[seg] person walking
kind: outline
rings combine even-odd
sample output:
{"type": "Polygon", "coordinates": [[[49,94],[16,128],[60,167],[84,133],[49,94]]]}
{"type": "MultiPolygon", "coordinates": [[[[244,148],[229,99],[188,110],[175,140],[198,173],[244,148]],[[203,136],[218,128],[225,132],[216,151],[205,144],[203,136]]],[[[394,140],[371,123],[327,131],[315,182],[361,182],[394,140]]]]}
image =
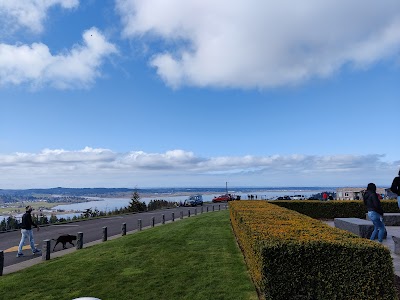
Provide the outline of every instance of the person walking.
{"type": "Polygon", "coordinates": [[[375,240],[376,236],[378,236],[378,242],[382,243],[386,231],[385,226],[383,222],[383,218],[384,212],[382,208],[381,203],[377,195],[376,190],[376,185],[373,183],[369,183],[366,190],[363,194],[363,200],[366,207],[367,207],[369,220],[373,221],[374,229],[371,235],[370,240],[375,240]]]}
{"type": "Polygon", "coordinates": [[[391,186],[390,190],[397,195],[397,199],[399,210],[400,208],[400,169],[399,171],[398,176],[394,178],[391,186]]]}
{"type": "Polygon", "coordinates": [[[34,209],[30,206],[28,206],[27,205],[25,214],[22,216],[21,229],[21,240],[18,248],[17,257],[19,257],[23,256],[22,249],[25,243],[26,238],[27,239],[29,240],[31,249],[33,254],[40,254],[41,252],[40,250],[35,247],[34,239],[33,235],[32,226],[37,228],[37,231],[39,231],[39,226],[33,222],[32,218],[31,213],[34,209]]]}

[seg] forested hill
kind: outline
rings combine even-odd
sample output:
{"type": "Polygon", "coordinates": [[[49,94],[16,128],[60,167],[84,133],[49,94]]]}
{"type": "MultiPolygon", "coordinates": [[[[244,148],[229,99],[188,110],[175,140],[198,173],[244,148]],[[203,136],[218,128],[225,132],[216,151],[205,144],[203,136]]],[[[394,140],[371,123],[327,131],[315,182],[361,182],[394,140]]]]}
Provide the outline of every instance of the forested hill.
{"type": "Polygon", "coordinates": [[[0,189],[0,195],[16,195],[21,196],[44,195],[49,195],[72,196],[86,196],[90,197],[101,196],[124,196],[132,193],[135,189],[123,188],[71,188],[55,187],[57,188],[41,189],[26,189],[22,190],[8,189],[0,189]]]}
{"type": "MultiPolygon", "coordinates": [[[[0,189],[0,196],[6,196],[35,197],[43,195],[47,196],[49,195],[85,197],[113,197],[130,198],[136,189],[141,195],[152,194],[172,195],[183,194],[197,194],[213,193],[218,194],[227,192],[226,191],[225,187],[218,188],[212,187],[176,187],[154,188],[75,188],[71,188],[55,187],[57,188],[39,189],[0,189]]],[[[320,192],[322,190],[333,191],[337,188],[307,187],[237,187],[230,187],[228,193],[250,193],[260,191],[285,191],[289,192],[309,190],[310,191],[320,192]]]]}

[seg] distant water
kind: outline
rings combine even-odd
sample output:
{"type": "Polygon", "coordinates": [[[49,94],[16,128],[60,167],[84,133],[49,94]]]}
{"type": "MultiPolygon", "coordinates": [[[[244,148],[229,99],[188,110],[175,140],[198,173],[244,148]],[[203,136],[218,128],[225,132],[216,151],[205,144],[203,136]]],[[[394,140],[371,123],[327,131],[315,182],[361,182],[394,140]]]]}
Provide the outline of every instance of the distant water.
{"type": "MultiPolygon", "coordinates": [[[[75,216],[79,216],[82,214],[80,213],[68,213],[66,214],[54,213],[48,212],[50,213],[42,213],[45,215],[49,218],[52,216],[50,215],[56,215],[58,219],[59,218],[71,218],[71,219],[75,216]]],[[[22,214],[19,214],[12,217],[16,218],[19,222],[21,222],[22,214]]],[[[9,217],[7,216],[0,216],[0,223],[3,219],[7,219],[9,217]]]]}
{"type": "MultiPolygon", "coordinates": [[[[97,200],[87,202],[64,205],[59,205],[53,208],[54,209],[70,211],[82,211],[86,209],[97,209],[100,211],[110,211],[128,206],[131,200],[128,198],[94,198],[97,200]]],[[[307,197],[327,190],[326,189],[320,190],[315,189],[311,190],[300,189],[284,190],[258,190],[257,191],[251,190],[245,192],[241,191],[228,190],[228,193],[234,194],[240,196],[242,200],[247,200],[249,195],[257,196],[257,200],[274,199],[281,196],[291,196],[299,194],[303,195],[307,197]]],[[[152,200],[164,200],[172,202],[183,202],[190,195],[200,192],[196,189],[195,191],[190,191],[187,195],[179,196],[170,195],[172,196],[148,197],[149,198],[144,197],[139,200],[147,204],[152,200]]],[[[213,198],[222,194],[223,193],[213,193],[211,194],[202,194],[204,202],[211,202],[213,198]]],[[[205,193],[209,193],[209,191],[202,191],[205,193]]]]}
{"type": "MultiPolygon", "coordinates": [[[[329,192],[334,192],[337,188],[324,188],[306,187],[302,188],[296,187],[291,188],[240,188],[228,189],[228,193],[234,194],[241,197],[242,200],[248,200],[248,195],[252,195],[259,200],[272,200],[282,196],[304,195],[306,197],[326,191],[329,192]]],[[[53,209],[56,210],[75,211],[77,213],[63,214],[56,214],[58,217],[71,218],[75,215],[79,216],[81,212],[87,209],[95,209],[106,212],[122,208],[128,206],[131,200],[130,198],[116,198],[88,197],[88,199],[93,199],[93,201],[55,206],[53,209]]],[[[200,188],[183,188],[179,189],[151,189],[153,193],[158,192],[162,194],[168,193],[172,194],[167,196],[163,195],[150,197],[144,197],[139,200],[147,204],[152,200],[164,200],[172,202],[184,202],[184,200],[188,198],[188,195],[198,194],[202,194],[204,202],[211,202],[213,198],[225,193],[225,191],[220,189],[200,188]]],[[[0,215],[0,221],[6,217],[0,215]]]]}

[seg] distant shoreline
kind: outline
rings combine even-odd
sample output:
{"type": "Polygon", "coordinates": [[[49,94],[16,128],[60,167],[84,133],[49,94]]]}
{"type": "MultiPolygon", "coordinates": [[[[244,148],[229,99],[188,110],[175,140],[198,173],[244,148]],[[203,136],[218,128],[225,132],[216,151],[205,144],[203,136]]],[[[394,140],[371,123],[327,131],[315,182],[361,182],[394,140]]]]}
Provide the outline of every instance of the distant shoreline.
{"type": "MultiPolygon", "coordinates": [[[[41,208],[44,214],[55,214],[59,215],[63,214],[76,213],[78,211],[66,209],[65,211],[51,211],[53,207],[61,205],[66,205],[83,203],[89,201],[94,201],[106,199],[131,199],[135,190],[129,191],[125,189],[123,192],[105,188],[99,189],[104,193],[99,193],[91,194],[95,190],[91,189],[72,189],[57,188],[57,192],[53,189],[45,190],[40,190],[40,194],[37,190],[28,190],[20,191],[19,197],[27,197],[33,194],[37,200],[28,201],[22,200],[17,203],[12,203],[12,207],[0,209],[0,216],[7,217],[22,214],[24,211],[25,204],[29,203],[35,206],[34,207],[37,214],[41,208]],[[50,197],[55,197],[60,198],[73,196],[87,200],[85,201],[77,201],[73,203],[69,202],[49,202],[45,201],[39,202],[42,194],[44,199],[50,197]],[[84,192],[90,191],[90,195],[84,195],[84,192]],[[51,192],[50,194],[45,194],[44,191],[51,192]]],[[[332,188],[303,187],[269,188],[243,188],[228,187],[228,191],[220,188],[177,188],[137,189],[140,198],[148,202],[149,200],[165,200],[169,201],[171,198],[182,198],[197,194],[203,195],[209,201],[213,200],[211,195],[220,195],[228,193],[241,196],[244,201],[248,195],[259,195],[259,199],[266,199],[265,195],[277,194],[281,195],[285,194],[289,196],[295,194],[316,194],[322,191],[330,192],[337,190],[332,188]]],[[[0,190],[0,196],[4,194],[4,190],[0,190]]],[[[270,199],[276,198],[273,195],[270,199]]],[[[14,195],[11,192],[10,196],[14,195]]],[[[183,200],[179,199],[178,202],[183,200]]]]}

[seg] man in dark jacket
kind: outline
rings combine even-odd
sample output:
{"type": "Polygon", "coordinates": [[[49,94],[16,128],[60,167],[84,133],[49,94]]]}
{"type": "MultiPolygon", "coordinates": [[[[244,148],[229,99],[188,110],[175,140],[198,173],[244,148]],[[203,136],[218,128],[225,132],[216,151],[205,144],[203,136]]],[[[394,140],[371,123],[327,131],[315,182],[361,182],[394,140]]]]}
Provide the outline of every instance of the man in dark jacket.
{"type": "Polygon", "coordinates": [[[37,228],[38,232],[39,230],[39,226],[33,222],[32,218],[31,213],[34,209],[30,206],[28,206],[27,205],[25,214],[22,216],[21,229],[21,235],[22,235],[18,250],[17,257],[19,257],[23,256],[22,249],[25,243],[25,239],[29,239],[31,249],[33,254],[40,254],[41,252],[40,250],[35,247],[34,239],[33,237],[32,226],[37,228]]]}
{"type": "Polygon", "coordinates": [[[400,169],[399,171],[398,176],[394,178],[391,186],[390,190],[397,195],[398,206],[400,209],[400,169]]]}
{"type": "Polygon", "coordinates": [[[374,230],[371,235],[370,239],[374,241],[378,234],[378,242],[382,243],[384,236],[386,230],[383,221],[383,215],[384,213],[379,199],[376,192],[376,185],[373,183],[369,183],[366,190],[363,194],[363,200],[366,207],[367,207],[369,219],[373,222],[374,230]]]}

